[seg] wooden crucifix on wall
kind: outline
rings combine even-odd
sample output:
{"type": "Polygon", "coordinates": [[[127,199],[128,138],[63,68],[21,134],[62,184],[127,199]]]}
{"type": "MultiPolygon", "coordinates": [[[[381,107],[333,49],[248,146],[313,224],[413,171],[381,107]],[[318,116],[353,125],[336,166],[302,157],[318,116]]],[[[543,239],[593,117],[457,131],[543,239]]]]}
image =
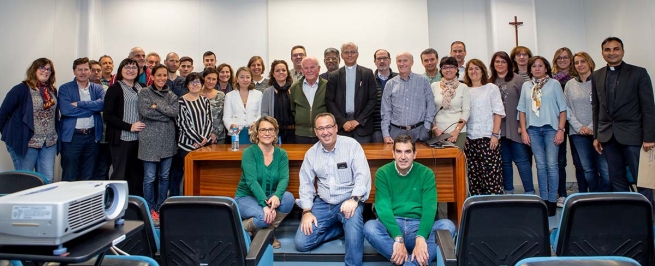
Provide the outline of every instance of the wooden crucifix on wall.
{"type": "Polygon", "coordinates": [[[524,23],[517,20],[517,16],[514,16],[514,20],[513,22],[509,22],[509,25],[512,25],[515,29],[515,46],[518,46],[518,26],[522,25],[524,23]]]}

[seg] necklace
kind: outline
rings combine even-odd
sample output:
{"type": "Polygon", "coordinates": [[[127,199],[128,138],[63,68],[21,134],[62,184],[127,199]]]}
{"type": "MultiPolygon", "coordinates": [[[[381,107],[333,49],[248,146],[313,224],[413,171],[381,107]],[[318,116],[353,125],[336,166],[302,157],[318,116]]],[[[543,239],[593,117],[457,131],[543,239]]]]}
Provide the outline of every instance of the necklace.
{"type": "Polygon", "coordinates": [[[248,94],[247,93],[244,99],[243,95],[241,93],[242,92],[239,92],[240,94],[241,100],[245,108],[247,103],[248,98],[248,94]]]}

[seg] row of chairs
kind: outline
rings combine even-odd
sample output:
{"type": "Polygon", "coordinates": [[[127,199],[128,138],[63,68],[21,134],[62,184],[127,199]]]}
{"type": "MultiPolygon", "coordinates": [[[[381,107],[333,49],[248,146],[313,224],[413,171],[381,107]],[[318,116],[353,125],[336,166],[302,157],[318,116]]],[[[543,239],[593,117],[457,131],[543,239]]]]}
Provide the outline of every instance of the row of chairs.
{"type": "MultiPolygon", "coordinates": [[[[655,239],[653,235],[653,217],[651,204],[643,195],[636,193],[578,193],[568,197],[563,208],[559,227],[549,234],[548,225],[547,207],[539,197],[532,195],[514,195],[476,196],[468,198],[464,204],[462,218],[458,235],[455,244],[448,231],[437,231],[436,238],[439,246],[438,265],[556,265],[547,261],[560,261],[558,265],[569,265],[561,262],[562,257],[551,257],[551,246],[556,256],[570,257],[617,256],[636,261],[639,265],[650,266],[655,265],[655,239]],[[524,263],[519,260],[539,257],[524,263]]],[[[587,264],[574,265],[606,265],[580,261],[587,264]]],[[[624,259],[625,263],[632,261],[624,259]]]]}
{"type": "MultiPolygon", "coordinates": [[[[456,243],[447,231],[436,232],[439,249],[438,265],[651,265],[655,263],[655,254],[651,205],[642,195],[634,193],[587,193],[571,195],[565,203],[559,228],[551,233],[549,239],[547,209],[540,197],[529,195],[476,196],[468,198],[464,205],[463,214],[456,243]],[[551,244],[555,251],[556,257],[551,257],[551,244]],[[575,264],[569,264],[562,260],[575,260],[575,264]],[[595,257],[612,255],[621,257],[595,257]],[[616,264],[603,264],[612,260],[616,264]]],[[[125,219],[141,220],[146,223],[145,228],[116,246],[132,255],[133,264],[128,263],[125,256],[109,256],[103,261],[103,265],[124,265],[157,265],[155,259],[165,265],[200,265],[204,262],[211,262],[207,265],[273,265],[272,231],[266,229],[258,231],[252,243],[242,227],[239,212],[234,201],[226,197],[170,197],[161,208],[161,231],[157,230],[150,219],[147,203],[141,197],[131,196],[125,219]]],[[[0,188],[5,188],[2,176],[0,173],[0,188]]],[[[12,192],[0,190],[0,194],[12,192]]],[[[81,265],[93,264],[89,262],[81,265]]]]}

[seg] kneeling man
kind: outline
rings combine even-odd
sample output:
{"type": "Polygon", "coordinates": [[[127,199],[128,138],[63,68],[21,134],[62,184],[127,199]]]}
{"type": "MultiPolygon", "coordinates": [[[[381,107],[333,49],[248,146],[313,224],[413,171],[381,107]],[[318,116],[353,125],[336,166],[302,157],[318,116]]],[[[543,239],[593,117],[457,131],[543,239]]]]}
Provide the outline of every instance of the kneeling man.
{"type": "Polygon", "coordinates": [[[417,153],[415,143],[409,135],[398,135],[394,141],[393,151],[394,161],[379,168],[376,173],[375,184],[376,190],[375,201],[378,219],[368,221],[364,227],[365,236],[369,243],[382,255],[397,265],[427,265],[436,259],[436,247],[434,231],[438,229],[449,230],[453,236],[457,227],[450,220],[442,219],[435,222],[437,208],[437,199],[436,184],[433,171],[429,168],[415,161],[417,153]]]}
{"type": "Polygon", "coordinates": [[[354,139],[349,137],[337,135],[338,129],[334,116],[329,113],[321,113],[316,116],[314,130],[319,141],[306,152],[300,171],[299,199],[295,203],[303,209],[302,220],[295,237],[296,248],[300,251],[309,251],[322,243],[338,237],[345,233],[345,265],[362,265],[364,235],[363,234],[363,219],[362,214],[365,202],[369,195],[371,184],[370,170],[362,146],[354,139]],[[316,179],[318,190],[314,185],[316,179]]]}

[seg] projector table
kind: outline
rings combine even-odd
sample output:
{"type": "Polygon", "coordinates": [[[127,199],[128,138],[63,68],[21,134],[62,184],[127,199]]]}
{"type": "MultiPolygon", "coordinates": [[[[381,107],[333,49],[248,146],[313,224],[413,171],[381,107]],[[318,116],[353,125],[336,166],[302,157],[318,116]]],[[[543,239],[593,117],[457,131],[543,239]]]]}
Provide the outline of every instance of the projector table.
{"type": "Polygon", "coordinates": [[[5,245],[0,245],[0,259],[11,260],[26,260],[38,262],[58,262],[62,265],[85,262],[97,256],[96,265],[100,265],[104,256],[106,251],[111,247],[114,240],[124,235],[128,237],[142,229],[145,224],[141,221],[125,220],[124,225],[119,227],[115,227],[113,222],[109,222],[103,226],[84,235],[63,244],[63,246],[67,248],[68,252],[66,256],[56,256],[52,255],[53,250],[58,246],[31,246],[25,245],[21,246],[5,245]]]}

